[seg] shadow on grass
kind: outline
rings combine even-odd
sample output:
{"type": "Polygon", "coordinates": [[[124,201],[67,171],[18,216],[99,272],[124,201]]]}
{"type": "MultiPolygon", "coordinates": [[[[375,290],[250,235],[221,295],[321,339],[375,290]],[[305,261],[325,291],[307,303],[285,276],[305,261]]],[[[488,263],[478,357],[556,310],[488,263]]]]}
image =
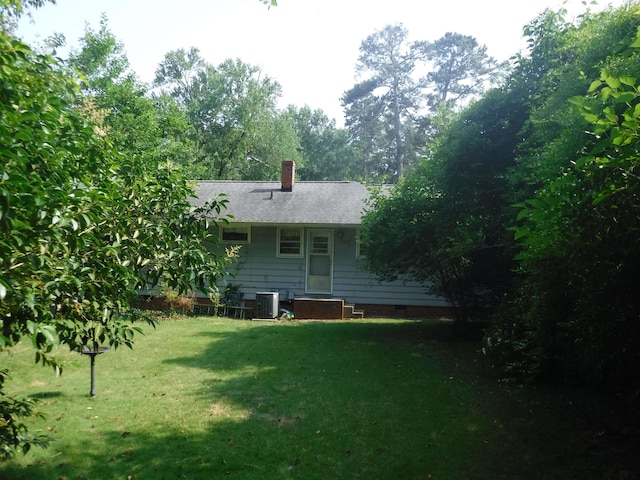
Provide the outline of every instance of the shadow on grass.
{"type": "MultiPolygon", "coordinates": [[[[163,363],[203,371],[203,381],[189,393],[191,398],[176,397],[187,421],[173,420],[128,431],[103,429],[89,433],[81,444],[66,445],[66,451],[44,462],[20,469],[0,466],[3,478],[20,479],[205,479],[226,477],[248,479],[393,479],[574,478],[587,478],[588,465],[577,465],[568,471],[563,462],[576,460],[563,458],[548,438],[538,439],[534,430],[526,440],[536,451],[520,448],[510,451],[494,437],[501,427],[486,412],[483,395],[478,396],[465,377],[453,377],[454,367],[438,365],[446,351],[474,351],[475,342],[454,332],[451,325],[440,322],[409,322],[397,323],[342,322],[273,324],[226,333],[203,330],[197,336],[212,339],[198,355],[167,354],[163,363]],[[517,455],[505,463],[501,455],[517,455]],[[556,471],[570,476],[549,475],[556,471]],[[83,459],[79,465],[73,459],[83,459]]],[[[149,398],[149,410],[161,408],[155,398],[149,398]]]]}
{"type": "Polygon", "coordinates": [[[60,391],[45,391],[41,392],[38,392],[30,395],[30,397],[36,400],[43,400],[60,397],[64,396],[64,393],[60,391]]]}

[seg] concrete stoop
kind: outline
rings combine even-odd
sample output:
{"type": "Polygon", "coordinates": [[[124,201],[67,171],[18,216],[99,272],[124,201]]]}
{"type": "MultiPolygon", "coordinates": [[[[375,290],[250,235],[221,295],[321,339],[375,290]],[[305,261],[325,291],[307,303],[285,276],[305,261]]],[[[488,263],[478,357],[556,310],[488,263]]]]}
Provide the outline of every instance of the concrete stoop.
{"type": "Polygon", "coordinates": [[[356,310],[353,305],[346,305],[343,299],[333,298],[295,298],[293,311],[296,319],[330,320],[335,319],[339,320],[346,319],[354,319],[363,318],[364,312],[360,310],[356,310]]]}

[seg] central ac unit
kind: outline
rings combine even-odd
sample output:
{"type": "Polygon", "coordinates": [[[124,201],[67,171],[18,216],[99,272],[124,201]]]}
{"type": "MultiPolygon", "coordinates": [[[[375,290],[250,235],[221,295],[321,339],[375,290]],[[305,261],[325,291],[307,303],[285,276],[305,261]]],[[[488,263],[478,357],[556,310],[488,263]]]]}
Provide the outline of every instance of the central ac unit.
{"type": "Polygon", "coordinates": [[[277,318],[279,311],[279,296],[278,292],[256,292],[256,318],[277,318]]]}

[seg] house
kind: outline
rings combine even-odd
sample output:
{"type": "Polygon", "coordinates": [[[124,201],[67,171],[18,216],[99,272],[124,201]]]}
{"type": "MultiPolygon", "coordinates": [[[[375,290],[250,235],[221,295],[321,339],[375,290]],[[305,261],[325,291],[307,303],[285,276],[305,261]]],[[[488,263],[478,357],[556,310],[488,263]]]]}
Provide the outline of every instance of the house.
{"type": "Polygon", "coordinates": [[[233,221],[227,225],[219,225],[220,249],[238,244],[241,248],[234,269],[234,277],[225,280],[241,290],[243,302],[251,308],[263,292],[276,292],[281,306],[294,312],[296,318],[340,318],[353,316],[349,307],[342,309],[342,304],[353,305],[352,309],[371,315],[398,315],[411,316],[442,315],[448,305],[443,299],[426,293],[424,286],[412,281],[380,282],[363,268],[363,252],[358,241],[359,227],[369,193],[366,187],[360,183],[343,181],[295,182],[295,161],[283,161],[281,182],[259,181],[200,181],[196,190],[197,198],[192,202],[199,206],[223,193],[228,201],[227,213],[233,215],[233,221]]]}

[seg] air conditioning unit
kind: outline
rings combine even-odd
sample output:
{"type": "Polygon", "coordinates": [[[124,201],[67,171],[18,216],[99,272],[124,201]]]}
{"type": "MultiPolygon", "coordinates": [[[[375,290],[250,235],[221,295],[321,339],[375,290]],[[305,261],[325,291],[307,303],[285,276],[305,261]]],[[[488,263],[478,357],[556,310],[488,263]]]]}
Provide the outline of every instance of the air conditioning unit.
{"type": "Polygon", "coordinates": [[[256,292],[256,311],[255,313],[257,318],[277,318],[279,311],[279,296],[278,292],[256,292]]]}

